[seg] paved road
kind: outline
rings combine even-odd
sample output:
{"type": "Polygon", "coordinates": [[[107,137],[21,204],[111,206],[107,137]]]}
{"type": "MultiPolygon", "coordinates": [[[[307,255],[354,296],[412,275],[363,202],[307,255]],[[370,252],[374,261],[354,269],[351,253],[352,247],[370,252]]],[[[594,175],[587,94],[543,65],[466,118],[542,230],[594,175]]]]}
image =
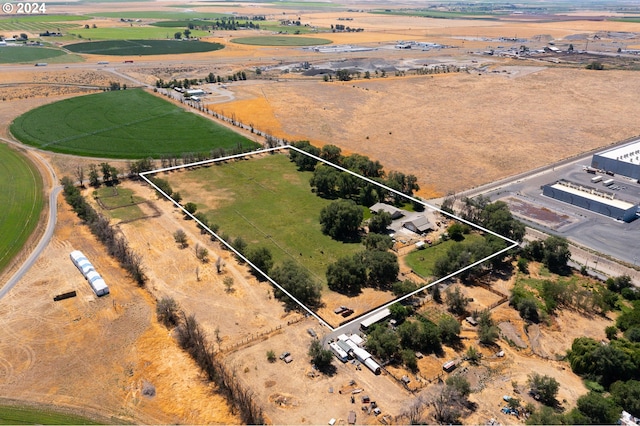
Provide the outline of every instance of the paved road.
{"type": "MultiPolygon", "coordinates": [[[[57,178],[53,169],[36,151],[31,152],[38,157],[42,164],[48,168],[52,181],[52,187],[49,196],[49,212],[47,226],[45,232],[38,243],[35,249],[19,269],[4,285],[0,290],[0,300],[16,285],[28,270],[32,267],[48,244],[52,237],[54,232],[57,219],[57,198],[62,189],[58,182],[57,178]]],[[[13,141],[1,138],[5,143],[17,144],[13,141]]]]}

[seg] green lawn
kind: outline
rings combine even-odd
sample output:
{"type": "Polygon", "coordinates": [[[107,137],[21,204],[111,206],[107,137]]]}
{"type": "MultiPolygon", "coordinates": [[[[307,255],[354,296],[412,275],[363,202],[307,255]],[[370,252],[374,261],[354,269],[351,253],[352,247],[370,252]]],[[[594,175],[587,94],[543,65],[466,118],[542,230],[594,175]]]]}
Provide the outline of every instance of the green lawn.
{"type": "Polygon", "coordinates": [[[80,26],[76,23],[71,22],[80,20],[91,19],[87,16],[73,15],[45,15],[35,14],[33,15],[24,15],[17,17],[4,18],[0,19],[0,31],[13,31],[17,32],[24,31],[35,33],[43,32],[47,30],[51,31],[66,30],[70,28],[75,28],[80,26]]]}
{"type": "Polygon", "coordinates": [[[48,60],[53,58],[64,59],[65,56],[70,58],[75,55],[70,55],[59,49],[42,47],[28,46],[8,46],[0,48],[0,63],[23,63],[40,62],[44,60],[48,60]]]}
{"type": "Polygon", "coordinates": [[[31,425],[35,424],[50,425],[81,425],[85,424],[89,425],[98,424],[102,424],[79,416],[51,411],[25,407],[5,406],[0,406],[0,424],[5,425],[31,425]]]}
{"type": "Polygon", "coordinates": [[[192,152],[208,152],[217,148],[232,149],[240,145],[249,148],[259,147],[256,143],[210,120],[193,113],[140,89],[108,92],[76,97],[41,106],[16,118],[10,127],[11,133],[22,142],[47,150],[69,154],[106,158],[126,158],[137,159],[149,157],[155,158],[192,152]]]}
{"type": "Polygon", "coordinates": [[[180,184],[172,182],[173,174],[167,177],[173,188],[181,193],[184,203],[195,202],[199,210],[205,213],[210,222],[220,226],[219,234],[226,234],[233,239],[240,236],[250,245],[268,246],[276,264],[287,258],[292,259],[305,267],[322,283],[326,282],[325,274],[327,266],[340,258],[364,249],[360,243],[347,244],[336,241],[321,233],[319,219],[321,209],[332,201],[313,195],[309,183],[312,172],[298,172],[294,164],[289,161],[288,155],[278,154],[271,156],[240,161],[187,171],[178,175],[180,184]],[[215,206],[208,206],[203,202],[202,192],[213,195],[216,201],[215,206]]]}
{"type": "MultiPolygon", "coordinates": [[[[146,40],[144,41],[155,39],[161,40],[168,39],[174,39],[174,34],[178,29],[173,29],[150,26],[131,26],[133,27],[91,28],[87,29],[79,27],[73,30],[67,31],[69,34],[78,38],[89,40],[146,40]]],[[[191,37],[201,37],[211,35],[207,31],[191,30],[191,37]]]]}
{"type": "Polygon", "coordinates": [[[116,187],[118,186],[110,187],[105,187],[107,186],[96,189],[95,195],[107,209],[114,209],[133,205],[136,203],[144,201],[144,198],[135,195],[131,189],[116,187]]]}
{"type": "Polygon", "coordinates": [[[213,51],[222,49],[224,46],[219,43],[212,43],[193,40],[189,41],[177,40],[172,38],[163,40],[115,40],[88,42],[69,44],[64,47],[73,52],[85,54],[95,54],[119,56],[160,55],[164,54],[178,54],[195,53],[213,51]]]}
{"type": "MultiPolygon", "coordinates": [[[[447,251],[452,245],[457,243],[451,239],[421,250],[415,250],[411,252],[405,257],[405,261],[409,267],[415,271],[419,275],[423,277],[430,277],[434,276],[434,269],[436,260],[445,255],[447,251]]],[[[462,241],[463,244],[470,244],[483,238],[481,235],[472,233],[465,235],[465,240],[462,241]]]]}
{"type": "Polygon", "coordinates": [[[118,219],[124,221],[128,221],[143,218],[145,215],[137,204],[145,199],[135,195],[131,189],[117,187],[108,187],[104,186],[97,189],[94,194],[99,200],[103,206],[107,209],[105,213],[114,219],[118,219]]]}
{"type": "Polygon", "coordinates": [[[27,159],[3,143],[0,143],[0,181],[3,189],[0,193],[0,248],[0,270],[4,269],[12,259],[20,250],[37,225],[40,214],[43,208],[43,185],[41,177],[35,166],[27,159]]]}
{"type": "MultiPolygon", "coordinates": [[[[309,46],[329,44],[333,42],[330,40],[320,38],[300,37],[301,36],[291,35],[255,37],[245,37],[232,39],[231,41],[238,44],[256,45],[263,46],[309,46]]],[[[287,27],[294,31],[294,27],[287,27]]]]}

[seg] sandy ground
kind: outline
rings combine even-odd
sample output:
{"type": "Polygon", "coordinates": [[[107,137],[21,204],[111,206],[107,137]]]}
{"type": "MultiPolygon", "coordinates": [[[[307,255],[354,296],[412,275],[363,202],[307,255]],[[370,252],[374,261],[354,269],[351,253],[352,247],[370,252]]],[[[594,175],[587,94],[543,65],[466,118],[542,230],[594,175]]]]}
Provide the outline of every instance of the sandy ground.
{"type": "MultiPolygon", "coordinates": [[[[163,328],[155,322],[154,298],[170,295],[188,312],[195,315],[217,347],[221,348],[241,381],[255,393],[270,422],[282,424],[320,424],[333,417],[343,421],[351,408],[358,413],[358,423],[378,423],[351,403],[347,394],[357,385],[378,402],[384,414],[399,415],[413,397],[388,375],[375,376],[350,364],[339,365],[335,377],[314,377],[306,354],[310,326],[320,335],[325,331],[315,322],[284,311],[266,284],[255,281],[244,265],[239,265],[164,201],[156,200],[150,190],[134,183],[129,186],[158,205],[163,215],[119,226],[133,248],[141,254],[151,280],[147,290],[137,289],[59,198],[60,216],[54,238],[36,265],[0,304],[0,394],[17,399],[64,406],[87,415],[97,414],[138,423],[234,424],[240,421],[163,328]],[[67,257],[72,249],[84,250],[111,286],[112,295],[98,300],[67,257]],[[217,274],[213,263],[201,264],[193,253],[196,243],[208,247],[211,259],[224,258],[224,274],[217,274]],[[294,362],[267,364],[266,351],[292,351],[294,362]],[[179,250],[171,234],[182,227],[189,236],[190,248],[179,250]],[[78,297],[53,303],[52,296],[74,289],[78,297]],[[148,382],[156,388],[156,397],[142,396],[141,390],[148,382]],[[234,278],[234,292],[223,291],[222,278],[234,278]]],[[[229,85],[235,100],[214,107],[276,135],[339,145],[346,152],[357,152],[380,160],[387,168],[417,175],[425,198],[479,185],[640,133],[632,117],[638,116],[639,77],[632,72],[551,68],[542,63],[511,63],[469,55],[467,51],[498,44],[498,36],[554,38],[608,31],[640,31],[640,25],[597,21],[547,22],[494,22],[401,18],[345,12],[284,11],[283,16],[328,26],[344,15],[355,18],[349,25],[367,29],[357,34],[318,34],[338,44],[363,44],[374,46],[399,40],[433,41],[458,46],[423,58],[431,63],[480,62],[489,66],[488,72],[362,80],[345,83],[327,83],[284,75],[229,85]]],[[[492,417],[507,425],[515,420],[499,413],[502,395],[514,393],[513,381],[524,400],[526,377],[532,371],[553,376],[561,383],[559,401],[569,409],[586,390],[579,378],[571,373],[566,363],[555,361],[582,334],[602,340],[608,319],[563,312],[549,324],[525,329],[516,312],[505,303],[494,309],[493,316],[513,338],[516,334],[524,346],[519,349],[499,341],[507,356],[493,359],[494,349],[481,349],[485,359],[480,367],[460,369],[473,383],[478,410],[464,420],[479,425],[492,417]]],[[[231,38],[253,33],[218,33],[209,39],[229,44],[225,50],[190,56],[187,64],[183,56],[146,57],[154,65],[129,67],[130,75],[151,85],[157,78],[224,73],[286,62],[338,60],[294,48],[252,47],[229,43],[231,38]]],[[[87,92],[84,88],[63,83],[106,84],[119,78],[104,70],[25,71],[4,65],[0,71],[0,85],[18,83],[15,87],[0,86],[0,135],[7,137],[7,123],[21,113],[43,103],[87,92]]],[[[461,355],[446,347],[442,359],[429,354],[419,362],[419,376],[427,381],[442,373],[442,363],[461,355]]],[[[61,177],[77,164],[97,162],[52,154],[42,154],[61,177]]],[[[464,288],[479,309],[493,304],[498,296],[481,288],[464,288]]],[[[256,5],[237,5],[241,13],[274,13],[274,9],[256,5]]],[[[88,5],[51,5],[52,12],[83,12],[88,5]]],[[[465,324],[463,334],[464,347],[478,344],[475,331],[465,324]]],[[[409,53],[377,50],[373,57],[400,60],[409,53]]],[[[126,3],[122,10],[142,10],[166,4],[126,3]]],[[[366,303],[385,300],[386,295],[365,292],[366,303]]],[[[502,292],[509,292],[510,281],[492,283],[502,292]]],[[[88,55],[87,62],[118,59],[88,55]]],[[[334,298],[326,305],[345,304],[343,299],[334,298]]],[[[407,373],[401,369],[389,369],[396,377],[407,373]]],[[[420,380],[412,377],[412,387],[421,388],[420,380]]],[[[100,5],[95,8],[112,11],[112,6],[100,5]]],[[[200,10],[219,11],[219,6],[200,10]]],[[[126,162],[111,162],[122,168],[126,162]]]]}
{"type": "Polygon", "coordinates": [[[516,78],[508,78],[500,74],[457,74],[364,80],[340,83],[286,81],[256,86],[233,86],[233,92],[255,94],[255,106],[248,99],[216,106],[227,114],[234,113],[243,121],[251,120],[259,128],[279,130],[293,140],[308,139],[320,145],[332,142],[349,152],[357,152],[380,160],[387,170],[399,170],[415,174],[426,195],[460,190],[509,176],[630,137],[640,130],[630,117],[640,114],[637,102],[640,75],[633,72],[613,72],[598,74],[585,70],[546,69],[516,78]]]}

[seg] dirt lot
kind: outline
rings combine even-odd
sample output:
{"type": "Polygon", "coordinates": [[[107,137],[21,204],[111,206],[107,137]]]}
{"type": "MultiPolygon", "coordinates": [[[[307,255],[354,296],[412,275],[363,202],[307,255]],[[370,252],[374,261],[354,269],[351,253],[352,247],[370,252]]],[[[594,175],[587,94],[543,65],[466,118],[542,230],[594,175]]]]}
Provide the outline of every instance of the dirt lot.
{"type": "MultiPolygon", "coordinates": [[[[378,423],[350,402],[349,392],[359,386],[379,403],[383,413],[399,415],[413,397],[388,375],[376,376],[351,364],[339,365],[334,377],[308,377],[312,371],[306,356],[309,326],[321,335],[323,330],[317,323],[283,311],[268,285],[255,281],[244,266],[240,266],[163,201],[154,201],[163,212],[161,216],[120,226],[133,248],[142,255],[150,278],[149,291],[137,288],[60,200],[56,234],[40,260],[0,304],[0,394],[17,399],[64,406],[88,415],[96,414],[137,423],[240,423],[223,399],[203,379],[193,362],[178,348],[166,329],[156,323],[154,297],[173,296],[187,312],[195,314],[216,346],[222,348],[239,377],[257,396],[270,422],[284,424],[320,424],[333,417],[344,421],[351,408],[358,412],[358,423],[378,423]],[[84,251],[110,283],[112,295],[98,300],[67,257],[72,248],[84,251]],[[196,243],[208,247],[211,259],[225,258],[225,273],[218,276],[212,263],[200,264],[193,253],[196,243]],[[266,351],[291,351],[294,362],[267,364],[266,351]],[[171,237],[179,227],[188,232],[190,247],[181,251],[171,237]],[[70,290],[78,291],[78,297],[53,303],[52,296],[70,290]],[[222,278],[232,276],[235,291],[225,293],[222,278]],[[156,391],[154,398],[141,394],[152,385],[156,391]]],[[[640,133],[636,121],[640,86],[636,72],[555,68],[546,63],[517,63],[467,54],[495,42],[480,39],[507,36],[555,38],[606,31],[640,31],[638,24],[595,21],[505,23],[377,16],[355,13],[353,25],[367,28],[364,33],[327,35],[337,44],[358,43],[373,45],[411,39],[457,45],[457,49],[415,55],[431,63],[480,62],[488,71],[417,77],[392,77],[337,83],[308,81],[282,74],[275,80],[255,80],[228,86],[237,100],[214,107],[276,135],[339,145],[347,152],[358,152],[380,160],[386,167],[417,175],[425,198],[467,188],[560,159],[640,133]]],[[[555,358],[565,352],[575,337],[586,335],[602,340],[608,319],[563,312],[549,325],[525,329],[516,312],[505,303],[494,309],[493,318],[503,325],[505,358],[494,358],[494,350],[483,349],[484,361],[480,367],[461,366],[457,374],[466,374],[476,391],[471,397],[479,407],[464,423],[481,424],[492,418],[506,424],[515,421],[499,412],[502,395],[514,393],[513,382],[526,402],[526,376],[532,371],[553,376],[561,383],[559,401],[568,408],[586,391],[578,377],[555,358]],[[508,345],[517,336],[523,344],[520,349],[508,345]]],[[[86,89],[61,85],[66,82],[92,84],[124,80],[112,73],[84,69],[26,71],[7,65],[0,70],[0,84],[25,83],[0,89],[0,135],[7,137],[6,124],[21,113],[43,103],[86,92],[86,89]]],[[[198,66],[185,65],[183,56],[147,58],[150,67],[131,67],[131,76],[150,84],[160,77],[253,68],[260,65],[307,60],[326,62],[328,57],[294,48],[264,48],[230,45],[226,50],[190,57],[198,66]]],[[[442,372],[442,362],[460,355],[447,348],[443,357],[427,356],[419,361],[420,377],[428,381],[442,372]]],[[[97,162],[43,153],[60,177],[79,163],[97,162]]],[[[479,308],[493,304],[498,296],[481,288],[464,289],[479,308]]],[[[329,26],[345,12],[302,13],[302,19],[329,26]]],[[[370,55],[401,61],[409,52],[378,50],[370,55]]],[[[474,328],[464,325],[464,347],[477,344],[474,328]]],[[[243,13],[275,13],[259,6],[243,6],[243,13]]],[[[364,292],[367,302],[387,300],[380,294],[364,292]]],[[[156,200],[150,190],[132,184],[140,195],[156,200]]],[[[492,284],[503,293],[511,288],[508,280],[492,284]]],[[[132,10],[158,6],[154,3],[122,6],[132,10]]],[[[240,33],[214,35],[224,42],[240,33]]],[[[66,13],[88,7],[64,5],[66,13]]],[[[327,306],[345,304],[338,297],[327,306]]],[[[390,368],[397,377],[407,372],[390,368]]]]}

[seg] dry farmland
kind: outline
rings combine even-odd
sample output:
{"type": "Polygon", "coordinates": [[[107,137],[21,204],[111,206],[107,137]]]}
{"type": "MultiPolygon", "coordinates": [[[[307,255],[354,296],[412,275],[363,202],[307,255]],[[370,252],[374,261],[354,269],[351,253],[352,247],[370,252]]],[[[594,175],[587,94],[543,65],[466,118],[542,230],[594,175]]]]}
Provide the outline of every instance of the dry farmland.
{"type": "MultiPolygon", "coordinates": [[[[636,117],[640,116],[640,78],[634,60],[604,55],[605,71],[589,71],[573,57],[516,60],[479,54],[489,46],[497,49],[500,37],[523,37],[542,45],[552,39],[582,47],[586,36],[601,35],[595,49],[614,49],[620,42],[617,33],[630,35],[623,41],[628,48],[640,47],[640,24],[600,20],[542,21],[435,19],[398,17],[348,12],[363,33],[319,33],[337,44],[361,45],[375,49],[367,52],[325,54],[293,47],[261,47],[233,44],[230,39],[253,32],[216,32],[209,40],[227,44],[226,49],[205,54],[145,57],[129,67],[119,58],[85,55],[85,62],[35,69],[21,65],[4,65],[0,71],[0,136],[9,141],[8,123],[24,111],[55,100],[96,90],[113,82],[152,85],[157,78],[194,78],[248,70],[248,81],[227,83],[222,96],[205,98],[208,107],[288,140],[306,139],[319,146],[330,143],[379,161],[388,169],[417,175],[425,198],[474,187],[640,134],[636,117]],[[318,68],[358,67],[371,70],[372,78],[325,82],[321,75],[305,76],[295,70],[303,60],[318,68]],[[437,63],[463,68],[458,73],[419,75],[393,72],[437,63]],[[430,51],[393,49],[398,40],[438,42],[453,47],[430,51]],[[375,74],[376,67],[389,67],[385,77],[375,74]],[[96,68],[98,60],[111,60],[109,67],[96,68]],[[260,77],[255,74],[256,66],[265,68],[260,77]]],[[[327,331],[314,321],[283,309],[267,283],[258,281],[241,265],[182,216],[170,203],[158,199],[150,189],[136,182],[123,184],[152,204],[159,214],[118,226],[132,248],[142,256],[150,284],[141,290],[110,257],[59,196],[55,234],[37,262],[0,303],[0,396],[35,404],[61,406],[104,421],[148,423],[237,424],[242,419],[177,344],[172,334],[155,320],[156,299],[172,296],[188,314],[194,314],[241,384],[254,394],[268,421],[275,424],[323,424],[333,417],[345,424],[348,411],[356,407],[358,423],[379,424],[381,417],[365,414],[348,397],[355,386],[363,388],[391,418],[401,414],[414,397],[387,373],[377,377],[350,364],[339,365],[335,376],[319,376],[308,362],[309,327],[322,336],[327,331]],[[72,249],[80,249],[94,262],[112,289],[111,296],[97,299],[68,258],[72,249]],[[217,274],[213,262],[202,264],[195,256],[195,245],[207,247],[211,259],[224,259],[224,274],[217,274]],[[267,363],[266,352],[291,351],[295,361],[267,363]],[[185,228],[190,245],[179,249],[171,234],[185,228]],[[55,295],[76,289],[77,297],[59,302],[51,300],[55,295]],[[224,277],[233,278],[233,291],[225,291],[224,277]]],[[[498,343],[506,356],[497,359],[495,350],[484,349],[481,366],[459,369],[472,383],[477,410],[466,414],[465,423],[478,424],[493,418],[504,424],[515,421],[495,408],[516,383],[524,393],[527,374],[535,370],[560,381],[559,401],[569,409],[586,390],[565,362],[557,361],[576,337],[584,335],[601,340],[612,319],[562,312],[547,325],[526,328],[516,312],[504,302],[492,311],[505,337],[498,343]]],[[[244,4],[232,6],[241,14],[276,14],[326,28],[348,13],[343,11],[294,10],[244,4]]],[[[442,372],[442,363],[461,354],[447,347],[443,357],[423,357],[411,385],[428,395],[430,381],[442,372]]],[[[38,152],[60,179],[76,166],[105,161],[38,152]]],[[[491,305],[500,297],[480,287],[463,287],[478,309],[491,305]]],[[[173,10],[167,2],[122,4],[123,10],[173,10]]],[[[65,5],[65,14],[114,9],[111,5],[65,5]]],[[[462,334],[464,347],[477,346],[476,332],[465,324],[462,334]]],[[[507,295],[514,281],[506,277],[490,284],[507,295]]],[[[388,297],[369,290],[362,297],[368,304],[388,297]]],[[[337,295],[323,309],[323,315],[345,300],[337,295]]],[[[100,18],[99,26],[120,25],[117,19],[100,18]]],[[[198,11],[219,11],[219,6],[199,5],[198,11]]],[[[400,377],[408,372],[391,367],[390,372],[400,377]]],[[[438,307],[427,304],[424,312],[437,312],[438,307]]],[[[4,282],[18,265],[1,275],[4,282]]],[[[124,170],[126,162],[112,162],[124,170]]]]}

